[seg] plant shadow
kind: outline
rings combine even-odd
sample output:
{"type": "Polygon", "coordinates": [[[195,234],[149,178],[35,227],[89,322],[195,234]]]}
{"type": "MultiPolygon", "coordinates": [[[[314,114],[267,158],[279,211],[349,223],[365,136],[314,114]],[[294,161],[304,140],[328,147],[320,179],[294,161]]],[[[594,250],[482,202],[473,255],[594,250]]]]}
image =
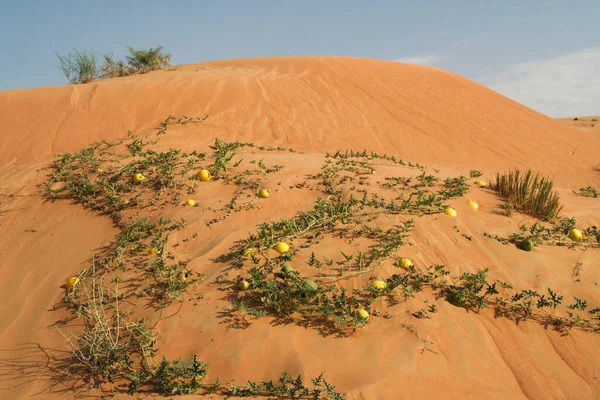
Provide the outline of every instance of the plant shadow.
{"type": "Polygon", "coordinates": [[[56,394],[71,398],[98,398],[97,392],[95,395],[89,392],[91,385],[78,377],[77,372],[73,370],[73,356],[70,351],[50,348],[37,343],[23,343],[16,348],[10,349],[0,349],[0,377],[1,386],[0,391],[16,391],[20,388],[27,390],[28,396],[56,394]]]}

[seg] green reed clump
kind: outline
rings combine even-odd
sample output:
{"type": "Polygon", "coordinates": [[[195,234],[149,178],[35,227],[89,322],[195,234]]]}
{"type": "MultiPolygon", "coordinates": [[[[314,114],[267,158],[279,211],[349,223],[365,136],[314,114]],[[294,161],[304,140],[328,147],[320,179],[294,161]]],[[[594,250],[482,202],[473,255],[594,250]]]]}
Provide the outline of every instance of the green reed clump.
{"type": "Polygon", "coordinates": [[[546,221],[550,221],[557,218],[562,208],[559,194],[553,190],[553,181],[546,177],[541,177],[539,173],[534,176],[531,170],[524,173],[517,169],[507,173],[497,174],[495,185],[492,187],[496,190],[506,199],[506,208],[509,215],[515,210],[528,214],[546,221]]]}

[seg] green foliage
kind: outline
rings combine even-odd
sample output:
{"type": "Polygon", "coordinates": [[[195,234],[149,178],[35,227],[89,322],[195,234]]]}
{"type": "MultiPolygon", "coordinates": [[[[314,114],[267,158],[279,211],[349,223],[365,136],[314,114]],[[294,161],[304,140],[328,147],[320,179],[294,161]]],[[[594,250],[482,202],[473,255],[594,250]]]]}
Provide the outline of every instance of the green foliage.
{"type": "Polygon", "coordinates": [[[201,117],[191,117],[183,116],[178,118],[170,114],[166,119],[159,124],[157,135],[158,136],[165,134],[169,125],[185,125],[191,123],[200,123],[207,119],[208,115],[201,117]]]}
{"type": "MultiPolygon", "coordinates": [[[[375,271],[387,261],[394,258],[414,227],[414,222],[397,214],[420,215],[441,212],[447,200],[463,196],[469,189],[465,175],[441,180],[419,165],[407,164],[423,171],[415,178],[396,177],[387,179],[384,185],[387,193],[406,195],[387,199],[363,189],[375,169],[370,162],[376,159],[406,165],[392,156],[347,151],[328,154],[319,174],[313,177],[329,197],[317,199],[312,210],[301,212],[293,217],[265,222],[216,261],[225,261],[247,275],[227,283],[236,317],[245,312],[255,318],[271,315],[277,324],[295,322],[302,326],[315,328],[324,334],[346,335],[370,322],[357,314],[360,309],[368,310],[372,319],[379,316],[380,297],[390,305],[409,300],[419,291],[430,290],[439,298],[473,313],[490,306],[497,314],[517,321],[531,319],[565,332],[574,327],[598,333],[600,306],[589,310],[587,300],[577,298],[556,316],[564,297],[549,289],[542,295],[531,289],[516,290],[509,283],[488,280],[488,268],[449,279],[450,272],[442,265],[411,268],[383,279],[386,287],[376,289],[371,284],[349,291],[336,283],[341,280],[375,271]],[[355,244],[351,250],[342,249],[330,258],[304,250],[327,235],[355,244]],[[273,257],[271,249],[279,240],[291,244],[291,252],[273,257]],[[303,263],[318,270],[318,277],[302,272],[303,263]],[[238,288],[239,279],[248,280],[250,287],[238,288]],[[299,267],[297,271],[289,265],[297,260],[299,267]]],[[[320,376],[312,380],[310,388],[299,375],[296,379],[284,372],[278,381],[251,382],[241,385],[204,382],[209,366],[195,358],[150,362],[156,354],[153,329],[143,320],[133,318],[133,310],[123,310],[133,295],[147,299],[153,307],[161,308],[176,300],[181,301],[189,285],[201,279],[201,273],[194,280],[184,261],[174,262],[168,248],[169,233],[185,226],[186,221],[174,221],[153,215],[137,219],[125,216],[128,205],[156,204],[179,204],[175,193],[186,183],[190,194],[197,183],[188,171],[212,156],[211,172],[226,184],[235,184],[236,194],[224,208],[229,213],[237,208],[244,189],[252,189],[253,198],[265,175],[278,172],[282,166],[266,166],[260,157],[250,161],[256,168],[240,172],[242,159],[235,156],[241,148],[268,151],[294,150],[259,146],[249,143],[215,141],[212,154],[184,153],[177,149],[158,151],[147,149],[153,143],[130,133],[129,140],[115,144],[97,143],[77,152],[59,156],[54,163],[45,190],[49,199],[69,199],[113,217],[120,232],[91,268],[81,274],[81,284],[64,298],[64,304],[85,322],[83,330],[70,340],[75,372],[99,386],[107,382],[128,382],[130,393],[146,391],[167,395],[203,393],[217,393],[227,396],[276,396],[284,398],[344,398],[320,376]],[[141,184],[133,184],[130,176],[138,171],[148,178],[141,184]],[[123,279],[128,289],[135,287],[126,294],[117,291],[123,279]],[[127,273],[134,277],[122,278],[127,273]]],[[[515,242],[528,241],[537,244],[560,236],[561,240],[576,223],[573,218],[560,220],[550,229],[539,223],[522,229],[510,239],[515,242]]],[[[169,117],[158,126],[158,135],[164,134],[171,124],[200,122],[205,119],[169,117]]],[[[437,303],[410,314],[417,318],[426,318],[437,310],[437,303]]],[[[525,193],[545,183],[526,176],[525,193]]],[[[595,226],[584,231],[586,245],[599,234],[595,226]]]]}
{"type": "Polygon", "coordinates": [[[127,45],[128,53],[125,57],[127,61],[116,60],[112,54],[102,54],[103,62],[101,66],[96,52],[88,51],[82,51],[74,50],[66,56],[62,56],[56,53],[60,63],[60,67],[63,73],[69,82],[73,84],[84,84],[102,78],[116,78],[141,73],[146,73],[150,71],[165,68],[171,65],[171,54],[164,53],[161,45],[155,48],[141,49],[136,49],[127,45]]]}
{"type": "Polygon", "coordinates": [[[587,186],[589,187],[584,187],[580,188],[578,191],[574,191],[572,192],[581,196],[596,198],[598,197],[598,191],[593,186],[587,186]]]}
{"type": "Polygon", "coordinates": [[[60,63],[60,69],[64,75],[71,84],[84,84],[97,79],[101,74],[101,69],[98,64],[97,53],[90,51],[79,51],[73,48],[73,52],[65,56],[62,56],[57,53],[55,53],[60,63]]]}
{"type": "MultiPolygon", "coordinates": [[[[183,220],[174,222],[167,218],[144,217],[132,220],[121,215],[130,205],[155,204],[162,199],[173,204],[175,190],[181,186],[181,178],[188,180],[187,171],[203,160],[205,155],[194,152],[184,153],[177,149],[162,151],[149,150],[147,145],[156,144],[130,133],[129,140],[112,144],[99,142],[77,152],[60,155],[53,164],[45,186],[45,195],[51,199],[69,199],[112,217],[120,231],[113,242],[98,257],[94,257],[92,267],[79,274],[80,283],[64,297],[62,304],[83,321],[83,328],[69,336],[63,334],[73,355],[68,373],[101,387],[106,383],[127,383],[130,394],[142,391],[156,392],[163,395],[190,394],[200,391],[227,395],[249,393],[281,396],[344,399],[333,387],[320,377],[313,380],[313,389],[305,386],[301,377],[293,379],[284,373],[278,382],[249,383],[246,388],[234,385],[229,388],[219,382],[204,383],[208,366],[196,358],[169,360],[165,358],[157,365],[152,361],[158,351],[154,341],[155,331],[142,319],[133,319],[134,309],[123,309],[122,305],[131,305],[131,296],[148,299],[153,308],[161,308],[181,298],[187,287],[201,279],[202,275],[192,278],[185,262],[172,263],[167,247],[169,232],[180,229],[187,223],[183,220]],[[140,172],[146,176],[146,181],[141,184],[133,184],[131,174],[140,172]],[[119,289],[123,281],[119,274],[131,276],[122,285],[129,290],[122,294],[119,289]],[[107,289],[107,282],[112,282],[112,289],[107,289]]],[[[320,290],[320,286],[308,279],[295,279],[294,296],[309,298],[320,290]]],[[[166,133],[168,125],[201,122],[205,119],[169,117],[158,126],[158,135],[166,133]]],[[[258,164],[260,173],[265,174],[275,172],[282,166],[266,167],[261,159],[258,164]]],[[[266,151],[283,150],[244,144],[240,145],[266,151]]],[[[252,313],[254,309],[239,301],[239,309],[252,313]]],[[[281,261],[291,260],[291,255],[282,255],[281,261]]],[[[289,275],[292,283],[296,277],[292,269],[289,275]]],[[[258,265],[258,259],[252,255],[253,262],[258,265]]],[[[225,150],[239,147],[234,145],[225,150]]]]}
{"type": "Polygon", "coordinates": [[[83,329],[79,332],[66,335],[56,326],[67,341],[67,347],[73,352],[72,369],[77,375],[85,377],[94,387],[105,381],[112,383],[119,377],[125,377],[128,370],[143,369],[148,367],[148,361],[156,354],[154,334],[143,319],[137,320],[130,320],[131,312],[122,309],[119,302],[121,296],[119,292],[119,279],[115,277],[112,281],[114,289],[109,291],[105,288],[106,274],[96,270],[94,263],[91,269],[82,274],[82,278],[80,284],[76,286],[76,292],[70,294],[65,300],[72,310],[84,323],[83,329]]]}
{"type": "Polygon", "coordinates": [[[563,218],[559,220],[555,220],[551,226],[547,226],[539,222],[536,222],[530,226],[524,225],[519,225],[519,232],[513,233],[510,237],[506,238],[495,236],[493,238],[504,243],[513,243],[520,247],[531,247],[528,245],[549,245],[573,247],[578,246],[588,248],[600,248],[600,232],[596,226],[590,226],[582,230],[585,239],[578,241],[573,241],[568,236],[570,230],[576,227],[577,223],[575,217],[563,218]]]}
{"type": "Polygon", "coordinates": [[[343,400],[345,397],[336,391],[334,386],[330,384],[323,378],[322,374],[311,380],[312,388],[307,387],[301,374],[294,378],[285,370],[276,382],[271,381],[273,380],[258,382],[246,381],[246,387],[239,386],[232,383],[227,394],[233,396],[243,397],[254,396],[275,396],[288,399],[297,399],[308,398],[317,400],[318,399],[343,400]]]}
{"type": "Polygon", "coordinates": [[[487,275],[488,269],[484,269],[475,274],[466,272],[462,274],[456,284],[447,287],[447,297],[449,302],[454,305],[461,307],[475,307],[479,310],[486,306],[486,297],[499,293],[496,287],[496,283],[490,284],[487,281],[487,275]]]}
{"type": "MultiPolygon", "coordinates": [[[[122,225],[122,212],[129,207],[139,205],[145,202],[155,203],[161,200],[168,202],[164,197],[165,189],[170,189],[170,193],[181,185],[176,179],[185,175],[205,158],[205,154],[195,152],[185,153],[177,149],[170,149],[164,152],[145,149],[156,141],[149,142],[130,133],[129,137],[130,141],[123,146],[119,146],[124,142],[113,143],[97,142],[84,149],[75,152],[59,155],[51,167],[51,171],[44,185],[46,197],[52,199],[72,199],[86,207],[110,216],[117,225],[122,225]],[[147,179],[143,185],[136,185],[131,181],[134,173],[142,173],[147,179]],[[127,147],[129,155],[119,151],[121,147],[127,147]]],[[[179,119],[182,124],[189,121],[179,119]]],[[[169,123],[179,123],[176,120],[169,123]]],[[[192,122],[200,122],[204,119],[192,122]]]]}
{"type": "MultiPolygon", "coordinates": [[[[343,224],[347,224],[351,222],[350,216],[357,212],[361,207],[359,201],[353,198],[346,202],[335,199],[328,201],[318,198],[313,211],[303,212],[294,218],[277,221],[266,222],[258,225],[256,234],[251,234],[245,241],[243,245],[243,249],[253,249],[264,250],[273,247],[277,242],[291,239],[299,237],[312,230],[327,228],[338,222],[343,224]]],[[[236,249],[231,252],[237,254],[243,253],[236,249]]]]}
{"type": "Polygon", "coordinates": [[[202,387],[202,381],[208,372],[206,363],[198,361],[196,355],[191,359],[186,360],[178,359],[171,362],[164,357],[157,367],[152,376],[149,380],[157,393],[164,395],[192,394],[202,387]]]}
{"type": "Polygon", "coordinates": [[[103,54],[104,62],[102,66],[102,78],[116,78],[128,76],[133,74],[134,70],[122,60],[115,60],[113,54],[103,54]]]}
{"type": "Polygon", "coordinates": [[[468,192],[469,188],[466,177],[462,176],[446,179],[437,191],[432,191],[428,186],[432,184],[437,179],[427,178],[422,174],[423,178],[416,184],[409,187],[410,179],[402,178],[386,178],[387,182],[382,185],[383,187],[394,188],[401,184],[403,189],[411,187],[413,191],[406,196],[399,197],[389,202],[382,199],[376,199],[368,200],[365,192],[362,202],[366,205],[385,210],[390,213],[418,215],[436,214],[443,212],[447,205],[446,201],[463,196],[468,192]],[[428,183],[423,183],[426,178],[428,183]]]}
{"type": "Polygon", "coordinates": [[[362,158],[368,161],[373,160],[383,160],[392,162],[392,163],[404,166],[407,166],[419,169],[424,170],[424,167],[418,163],[414,163],[410,162],[407,164],[402,159],[398,159],[394,156],[389,156],[385,154],[381,155],[374,152],[365,150],[361,152],[352,150],[347,150],[344,152],[337,151],[333,153],[326,152],[326,157],[334,159],[341,159],[362,158]]]}
{"type": "Polygon", "coordinates": [[[553,182],[547,178],[541,178],[539,174],[533,175],[530,169],[524,175],[517,169],[504,174],[498,173],[494,187],[495,190],[499,191],[500,195],[506,198],[508,211],[515,210],[523,212],[546,221],[550,221],[557,218],[562,208],[560,201],[560,197],[557,192],[553,191],[553,182]]]}
{"type": "Polygon", "coordinates": [[[171,65],[171,61],[172,55],[163,52],[163,46],[158,46],[154,48],[142,49],[137,49],[127,45],[128,53],[125,57],[128,65],[135,73],[144,73],[155,70],[165,68],[171,65]]]}
{"type": "MultiPolygon", "coordinates": [[[[209,147],[213,150],[215,162],[209,168],[214,176],[218,177],[226,173],[229,167],[228,165],[236,154],[238,149],[246,147],[264,151],[282,151],[295,152],[295,150],[281,147],[259,146],[252,143],[238,142],[226,142],[216,138],[214,144],[209,147]]],[[[261,171],[266,174],[276,172],[280,170],[283,166],[275,166],[271,168],[267,168],[262,162],[262,159],[258,164],[261,171]]],[[[241,160],[234,165],[235,168],[241,160]]]]}

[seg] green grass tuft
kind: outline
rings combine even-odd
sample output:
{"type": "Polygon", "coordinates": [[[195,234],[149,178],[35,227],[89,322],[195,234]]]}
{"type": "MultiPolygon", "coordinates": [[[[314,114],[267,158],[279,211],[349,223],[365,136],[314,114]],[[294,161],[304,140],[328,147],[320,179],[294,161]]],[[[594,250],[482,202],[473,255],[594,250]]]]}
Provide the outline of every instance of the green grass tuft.
{"type": "Polygon", "coordinates": [[[73,53],[70,53],[66,56],[62,56],[56,53],[60,63],[60,68],[67,79],[72,84],[84,84],[99,78],[101,74],[101,69],[98,63],[97,54],[92,51],[80,51],[73,49],[73,53]]]}
{"type": "Polygon", "coordinates": [[[513,210],[519,211],[547,221],[550,221],[558,217],[562,207],[560,201],[560,197],[553,189],[553,182],[548,178],[540,177],[539,173],[534,176],[531,170],[523,174],[517,169],[503,174],[498,173],[494,187],[507,201],[506,206],[508,214],[513,210]]]}

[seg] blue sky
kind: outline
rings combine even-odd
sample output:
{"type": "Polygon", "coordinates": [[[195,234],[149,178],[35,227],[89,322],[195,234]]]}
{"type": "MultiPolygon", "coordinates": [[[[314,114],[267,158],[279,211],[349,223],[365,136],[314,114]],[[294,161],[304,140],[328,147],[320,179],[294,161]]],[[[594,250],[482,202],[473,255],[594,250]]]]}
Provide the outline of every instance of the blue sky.
{"type": "Polygon", "coordinates": [[[73,48],[114,53],[118,58],[123,55],[127,46],[144,47],[163,45],[173,56],[173,62],[180,64],[228,58],[286,55],[340,55],[404,61],[432,65],[461,74],[552,117],[600,115],[600,2],[596,0],[423,0],[419,1],[297,0],[172,0],[91,1],[87,0],[1,0],[0,37],[0,90],[66,84],[58,68],[55,53],[66,54],[73,48]]]}

